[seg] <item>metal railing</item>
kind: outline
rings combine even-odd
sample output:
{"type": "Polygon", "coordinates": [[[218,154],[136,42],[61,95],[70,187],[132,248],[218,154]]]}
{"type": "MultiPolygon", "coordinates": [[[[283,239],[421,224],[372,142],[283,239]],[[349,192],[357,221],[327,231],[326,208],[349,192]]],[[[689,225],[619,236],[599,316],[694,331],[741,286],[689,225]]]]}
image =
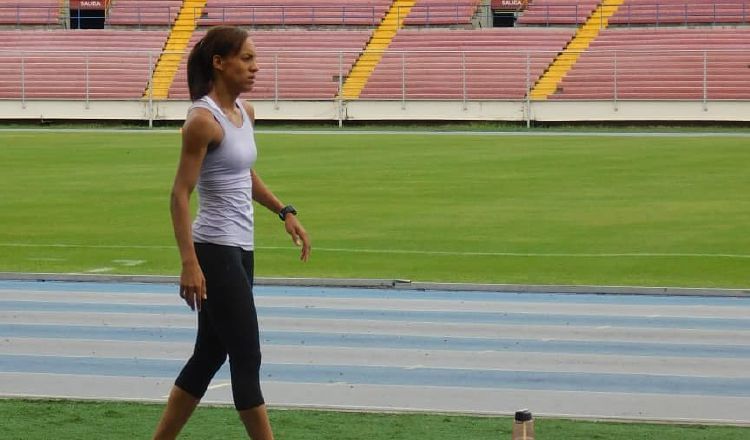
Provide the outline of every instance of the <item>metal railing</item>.
{"type": "Polygon", "coordinates": [[[0,99],[20,100],[23,106],[30,100],[68,100],[85,101],[87,109],[90,101],[97,100],[120,99],[125,100],[140,99],[150,83],[156,60],[159,58],[160,52],[138,51],[84,51],[58,50],[0,50],[0,65],[4,65],[4,75],[0,76],[0,99]],[[16,66],[15,73],[9,66],[16,66]]]}
{"type": "Polygon", "coordinates": [[[750,84],[745,79],[744,70],[738,67],[737,60],[750,58],[750,49],[664,49],[660,50],[628,49],[594,49],[582,53],[576,65],[563,81],[554,98],[562,100],[568,99],[611,100],[617,106],[617,101],[638,100],[670,100],[701,101],[705,111],[709,100],[750,100],[750,84]],[[581,91],[589,98],[581,98],[581,91]]]}
{"type": "Polygon", "coordinates": [[[385,15],[386,9],[372,6],[314,6],[248,6],[209,6],[204,9],[201,17],[196,19],[196,24],[201,25],[227,23],[247,25],[252,27],[266,25],[277,25],[283,27],[289,25],[330,25],[353,26],[376,26],[385,15]]]}
{"type": "MultiPolygon", "coordinates": [[[[266,25],[286,26],[291,25],[314,25],[368,26],[373,27],[378,25],[388,11],[386,7],[350,6],[257,6],[247,5],[245,6],[214,6],[205,8],[200,18],[196,18],[196,25],[206,25],[224,23],[247,25],[252,27],[266,25]]],[[[491,18],[493,14],[490,5],[469,8],[465,5],[447,2],[445,4],[417,5],[410,7],[397,7],[396,14],[399,19],[408,17],[406,24],[412,26],[437,26],[449,24],[468,24],[472,18],[477,19],[491,18]]],[[[199,16],[195,10],[194,16],[199,16]]]]}
{"type": "MultiPolygon", "coordinates": [[[[267,26],[357,26],[376,27],[387,13],[387,7],[346,5],[336,6],[317,5],[305,6],[255,6],[254,5],[211,6],[193,9],[194,24],[207,26],[226,23],[252,27],[267,26]]],[[[107,12],[104,22],[110,25],[126,25],[140,27],[168,27],[172,25],[181,8],[174,6],[125,6],[113,6],[107,12]]],[[[480,7],[469,15],[465,6],[447,2],[446,4],[418,5],[411,8],[410,19],[407,24],[415,26],[436,26],[450,24],[467,24],[471,18],[492,18],[492,12],[489,6],[480,7]]],[[[25,24],[58,24],[60,7],[18,5],[14,6],[0,6],[0,24],[14,24],[19,27],[25,24]]],[[[78,17],[81,22],[96,18],[78,17]]],[[[403,15],[407,17],[407,12],[403,9],[403,15]]],[[[396,13],[401,13],[402,7],[396,13]]]]}
{"type": "MultiPolygon", "coordinates": [[[[404,18],[404,25],[412,27],[423,27],[454,25],[465,25],[470,23],[472,19],[484,20],[493,18],[493,13],[490,5],[480,5],[474,8],[463,4],[453,3],[447,3],[445,4],[429,4],[427,5],[417,4],[409,8],[402,7],[398,7],[396,12],[399,19],[404,18]]],[[[512,11],[502,11],[507,13],[512,11]]]]}
{"type": "MultiPolygon", "coordinates": [[[[623,4],[608,22],[614,25],[653,25],[658,26],[666,24],[675,25],[704,24],[711,24],[715,25],[724,23],[743,24],[748,24],[750,17],[750,0],[710,0],[698,2],[670,3],[654,0],[646,4],[635,4],[627,3],[623,4]]],[[[553,5],[547,4],[534,6],[533,2],[525,14],[539,18],[531,24],[543,24],[547,26],[562,24],[572,24],[579,25],[585,21],[583,14],[592,12],[594,8],[583,10],[575,0],[570,0],[553,5]]]]}
{"type": "Polygon", "coordinates": [[[5,25],[14,25],[17,27],[24,25],[58,25],[60,16],[60,7],[24,5],[18,5],[0,5],[0,24],[5,25]]]}
{"type": "Polygon", "coordinates": [[[750,0],[718,0],[714,2],[686,2],[682,4],[662,3],[656,0],[649,4],[631,4],[627,3],[621,6],[614,20],[609,22],[631,26],[635,24],[652,24],[658,26],[665,24],[678,24],[686,25],[700,23],[716,25],[722,23],[749,24],[750,0]]]}
{"type": "MultiPolygon", "coordinates": [[[[369,6],[328,6],[322,5],[300,6],[243,6],[208,6],[201,12],[197,7],[193,14],[197,25],[228,23],[254,27],[267,25],[280,26],[304,25],[377,26],[388,9],[369,6]]],[[[702,2],[667,3],[655,0],[647,4],[623,4],[609,23],[627,25],[649,24],[653,25],[706,23],[715,25],[725,23],[750,24],[750,0],[709,0],[702,2]]],[[[414,5],[408,15],[407,26],[428,26],[455,25],[467,24],[472,19],[491,19],[493,14],[490,6],[481,6],[469,14],[465,5],[448,2],[444,4],[414,5]]],[[[107,10],[106,23],[117,25],[129,25],[141,27],[170,27],[181,8],[173,6],[116,6],[107,10]]],[[[60,17],[60,7],[20,5],[0,5],[0,24],[21,26],[28,24],[56,25],[60,17]]],[[[582,10],[576,0],[559,3],[552,10],[550,4],[536,6],[532,4],[526,13],[538,17],[542,22],[534,21],[533,24],[553,25],[558,24],[581,24],[585,19],[584,15],[591,12],[582,10]]],[[[84,22],[87,17],[79,17],[84,22]]]]}
{"type": "MultiPolygon", "coordinates": [[[[578,25],[585,22],[585,17],[580,16],[583,12],[589,12],[579,8],[579,4],[574,0],[569,3],[555,4],[555,11],[551,13],[550,4],[546,4],[542,6],[534,6],[532,2],[530,7],[524,13],[530,17],[534,16],[543,18],[543,24],[535,20],[531,23],[536,25],[541,24],[548,26],[562,24],[573,24],[578,25]]],[[[590,11],[594,11],[593,6],[590,11]]]]}
{"type": "MultiPolygon", "coordinates": [[[[616,102],[628,100],[679,100],[707,102],[711,100],[750,100],[750,87],[736,61],[750,58],[750,50],[604,50],[590,49],[581,56],[577,64],[565,78],[552,98],[558,100],[599,100],[616,102]]],[[[482,100],[521,101],[529,99],[529,92],[557,53],[548,51],[413,51],[390,51],[386,52],[360,99],[399,100],[403,103],[416,100],[447,100],[464,102],[482,100]]],[[[0,50],[0,64],[6,66],[5,73],[0,79],[0,100],[65,99],[75,100],[142,99],[144,91],[150,90],[149,83],[159,53],[142,51],[16,51],[0,50]],[[14,71],[7,66],[17,66],[14,71]]],[[[256,76],[256,87],[248,96],[252,99],[272,100],[276,103],[287,100],[340,100],[343,83],[359,52],[333,51],[279,51],[259,53],[260,70],[256,76]]],[[[174,99],[187,99],[184,66],[172,88],[174,99]]]]}

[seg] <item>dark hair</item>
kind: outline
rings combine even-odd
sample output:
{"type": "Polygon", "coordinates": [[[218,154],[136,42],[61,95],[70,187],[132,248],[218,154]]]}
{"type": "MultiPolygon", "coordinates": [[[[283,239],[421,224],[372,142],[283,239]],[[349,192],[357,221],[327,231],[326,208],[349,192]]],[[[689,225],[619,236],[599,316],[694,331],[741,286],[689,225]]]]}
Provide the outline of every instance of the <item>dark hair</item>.
{"type": "Polygon", "coordinates": [[[248,32],[238,27],[228,26],[217,26],[210,29],[206,34],[193,48],[190,53],[187,64],[187,78],[190,98],[194,101],[208,94],[211,88],[214,77],[213,64],[213,58],[216,54],[222,57],[237,55],[248,37],[248,32]]]}

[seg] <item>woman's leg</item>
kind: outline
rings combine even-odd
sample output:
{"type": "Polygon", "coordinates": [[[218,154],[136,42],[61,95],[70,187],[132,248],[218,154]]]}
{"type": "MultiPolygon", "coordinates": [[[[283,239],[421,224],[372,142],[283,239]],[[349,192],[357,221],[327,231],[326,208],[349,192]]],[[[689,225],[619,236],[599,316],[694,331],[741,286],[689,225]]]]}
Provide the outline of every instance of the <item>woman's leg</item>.
{"type": "Polygon", "coordinates": [[[176,385],[172,387],[167,404],[153,437],[154,440],[171,440],[175,439],[191,415],[200,401],[176,385]]]}
{"type": "Polygon", "coordinates": [[[223,262],[224,276],[220,278],[220,298],[214,297],[211,306],[207,310],[215,329],[228,353],[231,373],[234,402],[249,435],[255,440],[269,440],[273,438],[260,386],[260,371],[261,357],[257,315],[252,293],[253,267],[253,253],[237,249],[231,260],[223,262]]]}
{"type": "Polygon", "coordinates": [[[250,409],[238,411],[240,417],[250,438],[254,440],[273,440],[273,435],[265,404],[263,404],[250,409]]]}
{"type": "Polygon", "coordinates": [[[221,295],[220,291],[213,290],[211,280],[220,275],[213,263],[216,259],[216,249],[206,245],[196,244],[196,250],[202,269],[207,280],[207,299],[198,315],[198,327],[193,355],[187,362],[178,376],[172,389],[163,415],[155,434],[155,439],[172,439],[177,436],[204,395],[212,378],[227,358],[227,353],[211,321],[209,311],[212,297],[221,295]]]}
{"type": "MultiPolygon", "coordinates": [[[[274,437],[268,416],[265,404],[262,404],[255,407],[238,411],[240,417],[244,425],[249,436],[254,440],[273,440],[274,437]]],[[[254,254],[251,252],[242,252],[242,261],[246,276],[249,281],[252,289],[254,278],[254,254]]],[[[256,311],[252,295],[250,298],[252,309],[253,323],[257,338],[259,348],[259,335],[256,311]]],[[[259,383],[258,385],[258,393],[260,393],[259,383]]]]}

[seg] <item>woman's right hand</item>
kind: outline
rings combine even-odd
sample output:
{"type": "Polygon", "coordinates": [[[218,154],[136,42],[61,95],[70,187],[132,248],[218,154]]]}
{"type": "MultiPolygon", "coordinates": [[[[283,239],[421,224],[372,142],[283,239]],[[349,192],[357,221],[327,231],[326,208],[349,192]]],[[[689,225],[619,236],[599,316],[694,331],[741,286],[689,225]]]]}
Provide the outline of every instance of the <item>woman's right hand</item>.
{"type": "Polygon", "coordinates": [[[180,279],[180,296],[185,300],[187,304],[194,311],[196,310],[201,311],[202,302],[207,299],[206,286],[205,278],[199,264],[196,262],[184,265],[183,266],[180,279]]]}

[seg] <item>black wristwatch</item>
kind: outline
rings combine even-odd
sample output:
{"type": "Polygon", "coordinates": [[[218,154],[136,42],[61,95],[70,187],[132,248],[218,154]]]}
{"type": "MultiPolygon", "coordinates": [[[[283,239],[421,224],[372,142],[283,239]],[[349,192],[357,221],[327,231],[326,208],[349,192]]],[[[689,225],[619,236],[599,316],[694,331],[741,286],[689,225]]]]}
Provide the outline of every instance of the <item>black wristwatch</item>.
{"type": "Polygon", "coordinates": [[[292,214],[296,215],[297,213],[296,209],[291,205],[285,205],[281,210],[278,215],[279,215],[279,218],[283,221],[285,221],[287,214],[292,214]]]}

